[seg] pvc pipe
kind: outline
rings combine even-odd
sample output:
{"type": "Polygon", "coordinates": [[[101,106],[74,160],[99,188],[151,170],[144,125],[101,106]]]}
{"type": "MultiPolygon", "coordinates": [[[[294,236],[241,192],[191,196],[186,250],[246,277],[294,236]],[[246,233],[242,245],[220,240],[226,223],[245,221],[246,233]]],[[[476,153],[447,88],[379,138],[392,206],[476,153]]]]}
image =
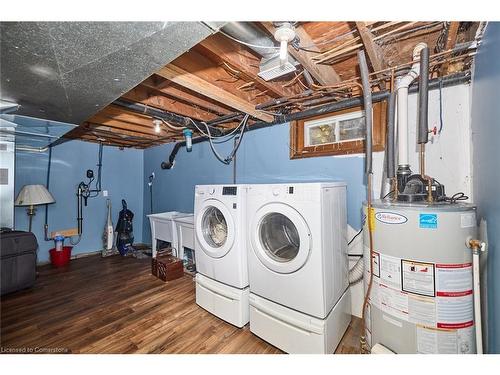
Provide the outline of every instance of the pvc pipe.
{"type": "MultiPolygon", "coordinates": [[[[409,71],[405,76],[399,77],[396,82],[396,86],[398,106],[398,136],[399,140],[398,145],[398,154],[399,160],[398,164],[401,166],[409,166],[409,156],[408,133],[408,90],[411,83],[419,76],[420,70],[420,63],[414,63],[409,71]]],[[[419,58],[420,51],[428,46],[424,43],[420,43],[413,49],[413,60],[419,58]]]]}
{"type": "Polygon", "coordinates": [[[42,153],[46,152],[49,148],[49,146],[44,147],[40,147],[22,146],[17,146],[15,147],[16,151],[31,152],[42,153]]]}
{"type": "Polygon", "coordinates": [[[408,87],[402,87],[397,89],[398,115],[398,165],[409,165],[408,140],[408,108],[407,104],[408,98],[408,87]]]}
{"type": "MultiPolygon", "coordinates": [[[[476,350],[477,354],[483,354],[482,333],[481,307],[480,284],[479,250],[474,248],[473,253],[473,279],[474,311],[475,328],[476,344],[476,350]]],[[[480,246],[484,246],[483,244],[480,246]]]]}

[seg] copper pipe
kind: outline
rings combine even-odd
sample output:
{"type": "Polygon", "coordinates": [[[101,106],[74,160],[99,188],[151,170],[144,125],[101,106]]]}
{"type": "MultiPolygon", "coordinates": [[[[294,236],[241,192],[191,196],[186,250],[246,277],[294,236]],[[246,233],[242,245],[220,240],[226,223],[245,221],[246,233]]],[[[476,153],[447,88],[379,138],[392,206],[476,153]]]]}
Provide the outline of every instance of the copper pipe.
{"type": "Polygon", "coordinates": [[[428,182],[428,195],[427,199],[429,203],[431,203],[433,202],[432,191],[432,178],[427,176],[428,182]]]}
{"type": "Polygon", "coordinates": [[[369,303],[369,299],[373,283],[373,255],[374,253],[373,248],[372,205],[371,188],[372,190],[372,173],[369,173],[367,177],[368,178],[367,183],[368,192],[367,205],[367,223],[369,238],[369,244],[370,252],[369,256],[370,260],[370,276],[366,293],[364,299],[362,311],[362,330],[360,340],[360,347],[361,353],[369,353],[370,351],[366,344],[366,310],[369,303]]]}
{"type": "Polygon", "coordinates": [[[420,175],[423,177],[421,178],[425,178],[425,143],[421,143],[420,146],[419,152],[420,166],[420,175]]]}

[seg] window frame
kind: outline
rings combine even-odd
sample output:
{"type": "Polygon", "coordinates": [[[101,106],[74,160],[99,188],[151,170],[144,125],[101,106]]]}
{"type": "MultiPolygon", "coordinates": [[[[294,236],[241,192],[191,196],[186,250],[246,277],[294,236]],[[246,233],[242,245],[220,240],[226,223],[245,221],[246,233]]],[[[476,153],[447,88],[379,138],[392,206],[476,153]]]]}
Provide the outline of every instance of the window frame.
{"type": "MultiPolygon", "coordinates": [[[[310,157],[340,155],[361,154],[365,152],[365,140],[341,141],[319,145],[311,146],[306,146],[306,137],[308,137],[306,130],[307,125],[312,126],[328,121],[328,119],[337,117],[336,121],[340,121],[348,117],[354,113],[360,112],[364,113],[364,108],[361,106],[356,106],[351,108],[311,117],[290,122],[290,159],[294,159],[310,157]]],[[[373,104],[373,151],[382,151],[385,149],[386,129],[386,114],[387,102],[378,102],[373,104]]]]}

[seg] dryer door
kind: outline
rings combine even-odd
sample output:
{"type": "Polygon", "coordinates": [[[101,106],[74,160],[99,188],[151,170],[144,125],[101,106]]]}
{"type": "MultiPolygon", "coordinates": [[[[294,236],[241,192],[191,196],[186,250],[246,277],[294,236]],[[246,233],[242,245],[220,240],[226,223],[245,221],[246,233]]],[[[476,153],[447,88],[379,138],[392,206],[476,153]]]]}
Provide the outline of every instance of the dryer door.
{"type": "Polygon", "coordinates": [[[209,256],[214,258],[218,258],[222,257],[228,253],[232,246],[235,238],[235,225],[232,217],[228,209],[221,201],[214,199],[207,199],[203,204],[196,218],[196,235],[203,251],[209,256]]]}
{"type": "Polygon", "coordinates": [[[255,215],[250,229],[252,248],[256,255],[264,266],[276,272],[285,274],[294,272],[300,269],[306,262],[309,256],[311,245],[311,233],[304,219],[299,212],[290,206],[283,203],[270,203],[260,208],[255,215]]]}

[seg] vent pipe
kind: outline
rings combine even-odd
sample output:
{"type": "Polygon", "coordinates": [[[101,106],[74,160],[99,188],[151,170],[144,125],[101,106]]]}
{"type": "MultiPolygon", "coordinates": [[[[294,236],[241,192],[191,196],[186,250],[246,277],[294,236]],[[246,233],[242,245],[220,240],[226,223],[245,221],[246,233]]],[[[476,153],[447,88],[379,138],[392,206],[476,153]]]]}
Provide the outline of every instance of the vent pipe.
{"type": "Polygon", "coordinates": [[[259,55],[265,58],[270,58],[277,54],[277,48],[270,37],[251,22],[229,22],[223,26],[221,30],[234,38],[247,43],[247,46],[259,55]]]}
{"type": "MultiPolygon", "coordinates": [[[[408,89],[412,82],[419,76],[420,70],[420,66],[418,62],[415,62],[412,66],[409,72],[404,76],[398,77],[396,82],[397,102],[398,128],[398,168],[397,172],[398,180],[398,189],[401,193],[405,185],[408,178],[411,174],[411,170],[409,162],[408,126],[408,89]]],[[[417,60],[419,58],[421,50],[428,46],[424,43],[420,43],[413,49],[413,60],[417,60]]]]}

